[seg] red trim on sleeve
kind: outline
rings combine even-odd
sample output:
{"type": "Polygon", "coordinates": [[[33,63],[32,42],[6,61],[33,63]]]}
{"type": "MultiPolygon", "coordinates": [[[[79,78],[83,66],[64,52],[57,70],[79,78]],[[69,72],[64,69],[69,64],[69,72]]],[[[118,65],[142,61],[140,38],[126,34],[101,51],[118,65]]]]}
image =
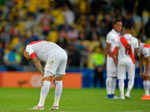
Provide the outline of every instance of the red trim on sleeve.
{"type": "Polygon", "coordinates": [[[32,45],[38,43],[42,41],[43,41],[45,40],[40,40],[38,41],[34,41],[28,44],[28,45],[32,45]]]}
{"type": "Polygon", "coordinates": [[[33,59],[37,56],[36,55],[34,52],[30,55],[31,59],[33,59]]]}

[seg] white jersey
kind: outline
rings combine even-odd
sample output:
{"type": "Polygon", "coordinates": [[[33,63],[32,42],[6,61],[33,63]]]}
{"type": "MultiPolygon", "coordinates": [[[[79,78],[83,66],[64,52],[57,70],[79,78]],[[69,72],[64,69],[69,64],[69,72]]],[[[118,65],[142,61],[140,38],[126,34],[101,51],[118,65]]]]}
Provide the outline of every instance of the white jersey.
{"type": "MultiPolygon", "coordinates": [[[[111,51],[112,53],[113,51],[118,45],[120,36],[119,38],[119,36],[120,34],[114,30],[113,29],[107,34],[106,41],[106,42],[111,44],[110,52],[111,51]]],[[[109,56],[108,55],[108,57],[109,57],[109,56]]]]}
{"type": "MultiPolygon", "coordinates": [[[[129,53],[128,55],[125,47],[125,43],[123,46],[123,42],[122,44],[121,39],[122,37],[120,39],[119,48],[118,61],[119,59],[118,66],[118,79],[126,79],[126,72],[128,72],[128,79],[134,79],[135,75],[135,64],[129,55],[129,53]]],[[[138,40],[130,34],[126,34],[122,36],[128,41],[127,42],[130,46],[130,48],[132,49],[133,55],[133,59],[134,57],[134,52],[137,47],[138,49],[138,40]]]]}
{"type": "Polygon", "coordinates": [[[25,51],[26,49],[26,51],[29,55],[30,56],[32,57],[30,58],[34,58],[36,55],[40,60],[45,62],[44,73],[44,75],[45,77],[50,76],[56,76],[56,77],[60,75],[64,75],[65,73],[67,62],[68,57],[67,56],[66,52],[60,47],[56,44],[51,42],[46,41],[42,40],[44,41],[35,41],[27,45],[25,51]]]}
{"type": "MultiPolygon", "coordinates": [[[[111,49],[111,52],[115,51],[115,49],[118,45],[119,41],[119,33],[118,33],[114,30],[112,29],[107,35],[107,37],[106,42],[111,44],[110,51],[111,49]]],[[[114,65],[114,61],[108,54],[107,56],[107,67],[106,65],[107,73],[107,77],[116,77],[117,73],[117,68],[115,64],[114,65]]]]}
{"type": "MultiPolygon", "coordinates": [[[[150,56],[150,45],[142,43],[141,42],[138,53],[139,57],[141,54],[145,57],[143,58],[146,58],[150,56]]],[[[148,74],[150,77],[150,65],[149,68],[148,74]]],[[[144,70],[145,72],[145,68],[144,66],[144,70]]]]}
{"type": "Polygon", "coordinates": [[[139,49],[138,54],[140,57],[140,53],[141,55],[142,53],[145,58],[149,56],[150,56],[150,45],[149,45],[142,43],[141,42],[139,49]]]}
{"type": "MultiPolygon", "coordinates": [[[[138,40],[130,34],[126,34],[122,36],[127,40],[127,41],[131,48],[134,55],[134,53],[136,48],[138,48],[138,40]]],[[[119,42],[119,49],[118,60],[120,61],[126,59],[132,61],[130,56],[126,53],[126,48],[125,47],[121,42],[120,40],[119,42]]]]}
{"type": "Polygon", "coordinates": [[[26,46],[26,52],[30,55],[32,55],[34,52],[38,58],[42,61],[46,62],[48,59],[49,55],[54,54],[58,52],[65,52],[63,49],[56,44],[54,43],[42,40],[43,41],[36,41],[32,42],[26,46]]]}

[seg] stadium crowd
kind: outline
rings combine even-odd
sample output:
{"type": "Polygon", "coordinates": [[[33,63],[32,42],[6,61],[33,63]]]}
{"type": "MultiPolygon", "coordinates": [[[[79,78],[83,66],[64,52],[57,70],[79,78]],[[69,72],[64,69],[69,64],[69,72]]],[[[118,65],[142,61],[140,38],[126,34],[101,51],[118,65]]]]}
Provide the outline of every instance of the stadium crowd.
{"type": "Polygon", "coordinates": [[[51,41],[57,43],[63,47],[68,52],[69,58],[68,67],[83,68],[85,67],[92,68],[96,65],[100,64],[104,64],[104,62],[98,62],[99,58],[96,57],[96,63],[94,63],[95,53],[101,54],[100,59],[104,58],[104,49],[106,45],[106,35],[111,29],[112,22],[114,18],[118,17],[122,18],[124,24],[133,24],[132,34],[137,37],[142,37],[143,41],[150,43],[150,16],[149,7],[150,1],[148,0],[142,1],[144,0],[83,0],[0,0],[0,62],[0,66],[5,66],[9,70],[13,70],[19,67],[28,66],[29,64],[23,56],[23,51],[25,46],[29,43],[33,41],[40,40],[46,40],[51,41]]]}

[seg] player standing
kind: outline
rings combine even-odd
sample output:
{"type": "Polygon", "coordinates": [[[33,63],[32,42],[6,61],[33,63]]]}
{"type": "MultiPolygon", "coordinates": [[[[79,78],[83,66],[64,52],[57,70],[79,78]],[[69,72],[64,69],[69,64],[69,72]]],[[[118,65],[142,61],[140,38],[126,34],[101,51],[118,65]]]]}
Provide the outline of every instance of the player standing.
{"type": "Polygon", "coordinates": [[[107,35],[106,43],[107,43],[106,49],[107,57],[107,68],[106,66],[107,72],[106,86],[107,94],[107,98],[114,98],[115,89],[116,87],[117,71],[117,62],[116,57],[117,57],[116,53],[117,49],[116,48],[118,44],[119,40],[120,31],[122,30],[122,23],[121,19],[116,19],[113,23],[113,28],[107,35]]]}
{"type": "Polygon", "coordinates": [[[150,100],[150,96],[149,92],[150,88],[150,45],[146,44],[140,43],[139,54],[140,68],[140,76],[144,79],[143,82],[145,93],[145,95],[140,99],[145,100],[150,100]],[[143,70],[143,64],[145,60],[144,74],[143,72],[142,68],[143,70]]]}
{"type": "Polygon", "coordinates": [[[133,55],[137,54],[138,50],[138,40],[134,37],[131,35],[131,31],[132,27],[130,24],[126,24],[123,29],[123,34],[124,34],[121,38],[120,36],[120,41],[118,45],[119,45],[118,52],[119,50],[118,55],[118,76],[117,74],[119,81],[120,97],[121,99],[125,99],[124,92],[124,81],[126,78],[126,72],[128,72],[128,87],[126,95],[127,98],[130,98],[130,93],[132,89],[134,84],[135,72],[135,56],[133,55]]]}
{"type": "Polygon", "coordinates": [[[49,91],[49,90],[51,83],[52,80],[55,79],[56,87],[55,92],[55,96],[54,103],[51,109],[55,110],[59,109],[59,103],[62,91],[62,80],[63,76],[65,73],[66,66],[67,62],[67,55],[65,51],[60,47],[56,44],[51,42],[46,41],[42,40],[44,41],[35,41],[27,45],[24,52],[24,56],[28,59],[31,59],[35,66],[41,74],[42,79],[41,80],[42,83],[40,95],[40,99],[38,105],[37,105],[33,107],[33,110],[44,110],[44,106],[45,100],[49,91]],[[41,61],[45,62],[45,67],[43,68],[41,64],[41,61]]]}

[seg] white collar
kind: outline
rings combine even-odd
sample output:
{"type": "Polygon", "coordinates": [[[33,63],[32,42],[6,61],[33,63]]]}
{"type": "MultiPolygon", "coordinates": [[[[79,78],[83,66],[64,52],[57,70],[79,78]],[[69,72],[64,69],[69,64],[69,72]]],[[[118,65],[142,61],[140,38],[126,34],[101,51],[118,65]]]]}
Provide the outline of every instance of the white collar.
{"type": "Polygon", "coordinates": [[[116,32],[113,28],[112,31],[112,32],[117,34],[121,34],[117,32],[116,32]]]}
{"type": "Polygon", "coordinates": [[[128,33],[124,34],[125,37],[132,37],[132,35],[128,33]]]}

